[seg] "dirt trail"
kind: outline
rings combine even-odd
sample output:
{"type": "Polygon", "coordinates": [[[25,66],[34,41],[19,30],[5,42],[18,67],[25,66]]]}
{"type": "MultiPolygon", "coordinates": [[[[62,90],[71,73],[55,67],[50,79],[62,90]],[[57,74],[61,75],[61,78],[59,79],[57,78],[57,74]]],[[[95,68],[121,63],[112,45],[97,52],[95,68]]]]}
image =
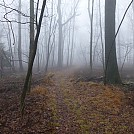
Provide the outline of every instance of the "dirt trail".
{"type": "MultiPolygon", "coordinates": [[[[113,86],[105,86],[101,83],[78,81],[79,74],[80,72],[82,77],[84,73],[77,70],[66,70],[50,72],[44,77],[43,75],[42,81],[34,86],[32,91],[26,98],[26,104],[24,120],[21,119],[20,112],[20,106],[19,106],[21,91],[20,93],[21,85],[18,81],[21,80],[17,78],[10,84],[9,80],[5,79],[0,81],[1,88],[0,89],[0,134],[21,134],[23,133],[28,134],[32,133],[33,134],[87,134],[134,134],[134,98],[134,92],[124,92],[121,88],[113,86]]],[[[38,81],[38,78],[34,79],[38,81]]]]}
{"type": "Polygon", "coordinates": [[[67,134],[71,133],[74,134],[77,130],[77,129],[74,123],[73,122],[73,118],[72,120],[73,116],[71,112],[70,114],[70,111],[65,101],[65,95],[64,90],[69,89],[70,91],[72,87],[73,89],[73,86],[69,79],[69,77],[71,74],[71,72],[65,71],[63,72],[58,72],[56,73],[54,78],[55,86],[57,88],[52,89],[55,91],[56,99],[57,112],[58,120],[57,119],[59,126],[57,127],[57,131],[56,133],[60,134],[64,134],[68,133],[67,134]]]}

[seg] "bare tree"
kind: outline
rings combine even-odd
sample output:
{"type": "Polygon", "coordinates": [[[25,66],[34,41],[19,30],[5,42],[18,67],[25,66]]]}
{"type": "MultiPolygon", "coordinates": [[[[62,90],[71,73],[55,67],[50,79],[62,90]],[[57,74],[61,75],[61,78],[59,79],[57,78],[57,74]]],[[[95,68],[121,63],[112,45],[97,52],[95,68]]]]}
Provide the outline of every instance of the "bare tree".
{"type": "Polygon", "coordinates": [[[101,18],[102,20],[101,9],[101,5],[100,0],[99,1],[99,15],[100,19],[99,19],[100,33],[101,42],[102,50],[102,58],[103,70],[105,69],[104,56],[104,48],[103,38],[103,34],[102,30],[103,32],[102,27],[102,22],[101,18]]]}
{"type": "MultiPolygon", "coordinates": [[[[31,63],[32,57],[31,59],[32,55],[32,54],[34,50],[34,0],[30,0],[30,39],[29,52],[29,63],[27,64],[32,64],[31,63]]],[[[30,93],[31,84],[32,74],[32,69],[31,71],[31,74],[30,74],[28,86],[29,90],[30,93]]],[[[31,65],[27,65],[29,66],[31,65]]],[[[37,4],[38,6],[38,3],[37,4]]],[[[37,12],[38,14],[38,11],[37,12]]]]}
{"type": "MultiPolygon", "coordinates": [[[[21,14],[18,14],[18,21],[19,23],[20,22],[19,24],[18,22],[18,56],[19,61],[20,71],[23,71],[22,56],[22,50],[21,41],[21,14]]],[[[22,12],[21,11],[21,0],[19,0],[19,4],[18,11],[22,12]]]]}
{"type": "Polygon", "coordinates": [[[70,20],[76,16],[76,11],[79,1],[80,0],[77,1],[75,7],[74,6],[74,11],[71,17],[69,18],[64,22],[63,23],[62,17],[61,4],[61,0],[58,0],[57,13],[58,11],[58,29],[59,27],[58,32],[58,67],[61,68],[63,63],[63,50],[64,46],[63,33],[63,26],[65,26],[70,20]]]}
{"type": "Polygon", "coordinates": [[[115,37],[115,12],[116,4],[116,0],[106,0],[105,3],[105,62],[106,66],[105,64],[106,69],[105,70],[105,79],[104,83],[106,84],[110,83],[108,84],[120,84],[121,82],[121,81],[118,69],[116,54],[115,37]]]}
{"type": "Polygon", "coordinates": [[[115,14],[116,0],[112,1],[109,0],[105,1],[105,75],[104,84],[110,83],[113,84],[120,84],[121,82],[121,81],[118,69],[117,62],[116,53],[115,40],[119,32],[121,26],[124,20],[127,13],[133,2],[133,0],[131,0],[125,11],[125,12],[117,29],[117,31],[115,34],[115,14]],[[114,31],[108,30],[112,28],[112,29],[114,31]],[[109,11],[109,6],[111,7],[109,11]],[[113,36],[114,33],[114,38],[113,36]],[[113,18],[110,18],[111,17],[113,18]]]}
{"type": "MultiPolygon", "coordinates": [[[[117,39],[118,43],[118,57],[119,63],[119,67],[121,67],[121,61],[122,63],[121,54],[121,45],[120,36],[120,32],[118,35],[118,41],[117,39]]],[[[119,21],[119,8],[118,10],[118,23],[119,21]]]]}
{"type": "Polygon", "coordinates": [[[126,50],[123,62],[121,67],[121,71],[120,69],[122,75],[124,65],[128,55],[129,54],[131,50],[128,45],[124,47],[127,47],[125,48],[126,50]]]}
{"type": "Polygon", "coordinates": [[[67,36],[68,34],[67,38],[68,36],[67,47],[67,66],[69,66],[69,61],[70,55],[70,51],[71,37],[71,20],[69,24],[68,22],[68,27],[67,36]]]}
{"type": "Polygon", "coordinates": [[[90,70],[91,72],[90,72],[92,76],[92,70],[93,65],[92,61],[93,63],[93,59],[92,56],[93,58],[92,53],[93,39],[93,24],[94,10],[94,0],[92,0],[91,6],[92,4],[91,13],[90,10],[90,0],[88,0],[88,12],[90,20],[90,70]]]}
{"type": "MultiPolygon", "coordinates": [[[[24,103],[27,91],[28,91],[30,77],[32,73],[32,70],[35,57],[37,49],[38,41],[40,33],[42,21],[45,8],[46,4],[46,0],[43,0],[41,11],[39,18],[39,20],[38,22],[36,18],[36,25],[37,29],[36,34],[34,40],[34,44],[32,48],[31,55],[29,58],[30,58],[28,66],[28,69],[26,77],[24,84],[23,93],[22,91],[21,100],[21,108],[22,116],[24,112],[24,108],[25,104],[24,106],[25,103],[24,103]]],[[[36,13],[38,12],[38,8],[37,7],[36,13]]],[[[37,17],[38,19],[38,16],[37,17]]]]}
{"type": "Polygon", "coordinates": [[[53,0],[52,0],[51,5],[51,14],[49,26],[48,36],[47,47],[46,55],[47,53],[46,58],[45,72],[47,72],[50,58],[50,56],[54,43],[53,45],[53,41],[51,44],[52,37],[55,38],[54,36],[56,35],[54,35],[56,30],[57,24],[55,20],[57,19],[53,16],[54,12],[53,9],[54,11],[54,4],[53,0]]]}
{"type": "MultiPolygon", "coordinates": [[[[72,32],[72,39],[71,46],[70,59],[70,65],[72,65],[73,61],[73,57],[75,42],[74,44],[75,40],[74,42],[75,38],[74,40],[75,36],[75,17],[76,17],[75,15],[73,19],[72,20],[72,26],[73,24],[72,32]]],[[[73,8],[75,9],[75,4],[73,8]]]]}
{"type": "MultiPolygon", "coordinates": [[[[5,53],[4,54],[4,55],[8,61],[9,65],[10,63],[11,71],[15,72],[13,71],[15,71],[14,61],[14,57],[12,47],[11,34],[12,32],[13,36],[14,39],[14,35],[12,27],[11,21],[8,20],[7,17],[8,14],[6,5],[4,0],[3,1],[4,4],[1,6],[3,6],[5,10],[5,13],[4,18],[8,21],[6,21],[8,29],[7,37],[8,39],[9,52],[11,53],[10,60],[10,62],[5,53]]],[[[14,43],[13,44],[14,46],[14,43]]]]}

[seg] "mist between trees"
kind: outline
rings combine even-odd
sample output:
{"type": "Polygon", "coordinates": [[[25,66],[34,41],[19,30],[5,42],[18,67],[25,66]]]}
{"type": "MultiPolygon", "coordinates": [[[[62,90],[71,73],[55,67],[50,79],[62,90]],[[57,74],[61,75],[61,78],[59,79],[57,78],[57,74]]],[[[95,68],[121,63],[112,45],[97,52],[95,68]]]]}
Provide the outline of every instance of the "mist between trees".
{"type": "MultiPolygon", "coordinates": [[[[112,0],[73,0],[69,1],[65,0],[58,0],[44,1],[46,0],[38,1],[40,0],[35,1],[31,0],[28,2],[24,0],[15,0],[11,1],[7,0],[2,0],[0,3],[0,67],[0,73],[1,77],[14,73],[19,72],[23,73],[27,73],[22,96],[22,110],[23,108],[23,103],[26,93],[30,89],[32,74],[33,73],[47,72],[50,69],[61,69],[67,67],[76,67],[85,66],[89,67],[90,77],[94,77],[94,70],[98,69],[101,70],[104,80],[104,84],[121,84],[124,70],[133,70],[134,66],[134,6],[133,1],[119,0],[120,1],[112,0]]],[[[133,77],[133,74],[124,75],[128,77],[133,77]]]]}

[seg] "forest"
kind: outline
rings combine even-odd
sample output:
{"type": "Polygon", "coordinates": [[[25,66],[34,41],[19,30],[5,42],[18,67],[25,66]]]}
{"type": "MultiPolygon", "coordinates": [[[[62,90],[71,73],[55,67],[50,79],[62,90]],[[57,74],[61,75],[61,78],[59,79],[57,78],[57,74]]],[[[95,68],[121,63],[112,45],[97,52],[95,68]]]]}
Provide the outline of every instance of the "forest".
{"type": "Polygon", "coordinates": [[[23,0],[0,0],[0,134],[134,134],[134,0],[31,0],[27,1],[23,0]]]}

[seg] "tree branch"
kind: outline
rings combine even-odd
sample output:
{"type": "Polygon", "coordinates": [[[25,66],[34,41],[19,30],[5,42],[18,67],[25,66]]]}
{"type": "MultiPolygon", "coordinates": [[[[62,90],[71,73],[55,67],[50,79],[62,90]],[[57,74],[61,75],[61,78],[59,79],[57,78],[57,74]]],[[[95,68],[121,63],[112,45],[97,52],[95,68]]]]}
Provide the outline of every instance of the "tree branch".
{"type": "Polygon", "coordinates": [[[62,24],[62,26],[66,25],[70,20],[76,16],[76,10],[78,6],[79,2],[79,0],[78,0],[75,6],[73,15],[62,24]]]}

